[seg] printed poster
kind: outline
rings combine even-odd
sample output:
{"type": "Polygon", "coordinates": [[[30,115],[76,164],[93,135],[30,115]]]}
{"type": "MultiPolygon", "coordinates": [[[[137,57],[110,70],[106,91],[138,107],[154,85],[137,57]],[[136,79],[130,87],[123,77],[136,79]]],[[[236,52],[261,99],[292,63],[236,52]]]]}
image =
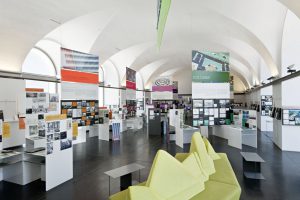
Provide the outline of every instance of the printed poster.
{"type": "Polygon", "coordinates": [[[11,137],[11,133],[10,124],[8,122],[4,122],[3,125],[3,130],[2,137],[5,138],[10,138],[11,137]]]}

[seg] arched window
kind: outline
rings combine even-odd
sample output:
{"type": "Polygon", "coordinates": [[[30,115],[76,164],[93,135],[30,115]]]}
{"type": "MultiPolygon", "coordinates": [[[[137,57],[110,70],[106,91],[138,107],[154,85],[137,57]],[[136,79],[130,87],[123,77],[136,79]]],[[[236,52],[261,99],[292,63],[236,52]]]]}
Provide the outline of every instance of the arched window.
{"type": "MultiPolygon", "coordinates": [[[[56,69],[53,63],[49,57],[42,51],[36,48],[33,48],[28,54],[22,66],[22,72],[40,75],[51,76],[52,76],[56,77],[57,73],[56,74],[56,69]]],[[[56,83],[41,81],[26,80],[26,88],[43,88],[45,92],[54,93],[56,93],[56,83]]]]}

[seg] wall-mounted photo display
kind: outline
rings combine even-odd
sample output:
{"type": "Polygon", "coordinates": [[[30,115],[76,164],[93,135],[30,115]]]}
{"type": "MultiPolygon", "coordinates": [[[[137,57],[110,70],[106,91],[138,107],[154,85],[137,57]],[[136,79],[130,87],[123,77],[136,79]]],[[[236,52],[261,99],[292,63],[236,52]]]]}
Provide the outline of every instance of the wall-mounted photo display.
{"type": "Polygon", "coordinates": [[[282,121],[283,125],[300,126],[300,109],[283,109],[282,114],[283,112],[282,117],[282,121]]]}
{"type": "Polygon", "coordinates": [[[95,124],[99,124],[99,111],[98,100],[62,100],[61,103],[61,114],[66,114],[68,118],[72,118],[73,122],[77,122],[79,127],[80,126],[90,126],[95,124]]]}
{"type": "Polygon", "coordinates": [[[230,115],[228,114],[230,110],[230,100],[228,99],[193,99],[193,126],[197,127],[202,126],[223,125],[230,124],[230,115]]]}
{"type": "Polygon", "coordinates": [[[273,105],[273,99],[272,95],[262,95],[261,98],[261,115],[264,116],[270,116],[271,114],[272,109],[273,105]]]}

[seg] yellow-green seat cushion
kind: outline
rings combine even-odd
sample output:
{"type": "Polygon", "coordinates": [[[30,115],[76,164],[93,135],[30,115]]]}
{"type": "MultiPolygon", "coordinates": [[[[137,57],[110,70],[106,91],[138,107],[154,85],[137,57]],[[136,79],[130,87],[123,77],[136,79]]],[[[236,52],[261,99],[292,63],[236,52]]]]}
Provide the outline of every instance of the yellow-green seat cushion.
{"type": "MultiPolygon", "coordinates": [[[[161,197],[156,193],[148,187],[146,186],[132,186],[128,188],[129,198],[127,199],[140,200],[165,200],[161,197]]],[[[124,200],[126,200],[125,198],[124,200]]]]}
{"type": "Polygon", "coordinates": [[[231,184],[240,187],[235,175],[235,174],[228,159],[226,154],[222,153],[219,153],[220,159],[214,161],[215,169],[216,169],[216,173],[212,174],[209,178],[209,180],[221,182],[231,184]]]}
{"type": "Polygon", "coordinates": [[[110,200],[127,200],[128,193],[128,189],[124,190],[110,196],[109,199],[110,200]]]}
{"type": "Polygon", "coordinates": [[[208,181],[206,182],[205,183],[205,190],[203,191],[191,198],[191,200],[239,200],[241,192],[241,190],[239,187],[232,185],[224,183],[212,181],[208,181]]]}
{"type": "MultiPolygon", "coordinates": [[[[173,157],[168,153],[162,150],[159,150],[156,155],[154,163],[151,168],[149,177],[148,177],[146,185],[152,190],[160,196],[165,199],[169,199],[180,200],[189,199],[203,190],[204,190],[204,181],[197,177],[192,173],[190,172],[190,168],[180,162],[173,157]]],[[[196,154],[190,154],[189,157],[194,157],[196,154]]],[[[197,165],[196,159],[193,165],[197,165]]]]}
{"type": "MultiPolygon", "coordinates": [[[[127,200],[128,198],[127,199],[128,195],[128,189],[124,190],[110,196],[109,199],[110,200],[127,200]]],[[[142,183],[137,184],[137,186],[145,186],[146,182],[142,182],[142,183]]]]}

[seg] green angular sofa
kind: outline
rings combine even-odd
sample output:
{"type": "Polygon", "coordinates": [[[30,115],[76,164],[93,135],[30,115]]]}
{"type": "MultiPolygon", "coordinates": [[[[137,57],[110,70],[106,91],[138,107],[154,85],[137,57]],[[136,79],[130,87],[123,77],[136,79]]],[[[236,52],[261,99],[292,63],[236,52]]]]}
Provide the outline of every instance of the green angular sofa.
{"type": "Polygon", "coordinates": [[[194,133],[191,143],[190,152],[188,153],[184,153],[176,154],[175,158],[163,150],[159,150],[156,155],[151,168],[147,181],[138,185],[129,187],[128,189],[110,196],[109,200],[190,200],[239,200],[241,193],[241,189],[228,159],[225,153],[215,153],[215,152],[207,139],[201,137],[200,133],[194,133]]]}

